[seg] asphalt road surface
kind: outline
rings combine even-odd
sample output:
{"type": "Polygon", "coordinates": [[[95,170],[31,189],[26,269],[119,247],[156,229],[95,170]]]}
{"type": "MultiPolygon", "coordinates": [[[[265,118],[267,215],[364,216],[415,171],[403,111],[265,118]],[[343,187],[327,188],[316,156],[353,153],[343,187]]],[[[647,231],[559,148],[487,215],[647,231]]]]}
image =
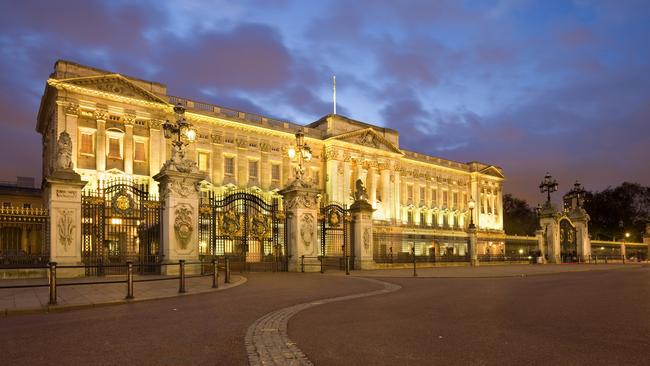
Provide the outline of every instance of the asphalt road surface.
{"type": "Polygon", "coordinates": [[[425,278],[381,279],[402,285],[402,290],[379,297],[370,297],[351,302],[332,303],[303,311],[290,320],[288,335],[315,365],[615,365],[650,365],[650,267],[547,275],[522,278],[445,279],[425,278]]]}
{"type": "MultiPolygon", "coordinates": [[[[467,278],[463,279],[419,278],[384,278],[380,280],[398,283],[403,289],[393,293],[321,305],[300,312],[289,321],[289,336],[316,365],[545,364],[648,364],[650,348],[650,267],[546,275],[521,278],[467,278]]],[[[203,364],[246,365],[248,361],[244,343],[245,331],[256,319],[271,311],[313,300],[376,290],[382,287],[367,281],[341,276],[290,273],[278,274],[249,273],[247,284],[222,292],[59,313],[12,316],[0,319],[0,365],[55,365],[112,364],[170,365],[203,364]]]]}

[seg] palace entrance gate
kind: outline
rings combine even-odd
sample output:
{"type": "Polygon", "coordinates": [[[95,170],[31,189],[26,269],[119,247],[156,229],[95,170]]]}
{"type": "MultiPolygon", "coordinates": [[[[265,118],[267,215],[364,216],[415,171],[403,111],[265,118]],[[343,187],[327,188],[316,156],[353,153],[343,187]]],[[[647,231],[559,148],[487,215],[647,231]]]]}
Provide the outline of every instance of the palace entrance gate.
{"type": "Polygon", "coordinates": [[[160,201],[149,194],[147,185],[134,183],[124,180],[112,181],[95,191],[83,191],[82,196],[82,261],[86,267],[86,275],[101,275],[126,273],[126,267],[112,267],[111,265],[125,264],[128,260],[135,264],[134,270],[142,274],[149,273],[159,273],[161,260],[160,251],[161,223],[160,225],[161,209],[160,201]]]}
{"type": "Polygon", "coordinates": [[[574,262],[578,261],[576,229],[573,225],[568,219],[565,218],[560,220],[560,240],[561,262],[574,262]]]}
{"type": "Polygon", "coordinates": [[[327,268],[345,270],[354,269],[354,248],[351,247],[350,233],[351,217],[349,210],[343,205],[336,203],[331,203],[321,207],[320,223],[321,255],[321,271],[327,268]]]}
{"type": "Polygon", "coordinates": [[[199,246],[202,260],[206,260],[216,257],[229,257],[232,270],[241,271],[288,271],[288,252],[286,238],[286,215],[280,210],[279,199],[275,198],[267,200],[257,194],[245,191],[237,191],[218,196],[211,192],[204,193],[201,198],[199,213],[199,246]]]}

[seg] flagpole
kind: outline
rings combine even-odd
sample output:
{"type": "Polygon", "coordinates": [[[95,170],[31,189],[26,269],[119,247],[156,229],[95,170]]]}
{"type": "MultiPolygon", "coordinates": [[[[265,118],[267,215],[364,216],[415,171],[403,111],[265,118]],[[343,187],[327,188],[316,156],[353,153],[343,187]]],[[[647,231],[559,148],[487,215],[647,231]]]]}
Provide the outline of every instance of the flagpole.
{"type": "Polygon", "coordinates": [[[336,114],[336,78],[334,74],[333,79],[333,113],[336,114]]]}

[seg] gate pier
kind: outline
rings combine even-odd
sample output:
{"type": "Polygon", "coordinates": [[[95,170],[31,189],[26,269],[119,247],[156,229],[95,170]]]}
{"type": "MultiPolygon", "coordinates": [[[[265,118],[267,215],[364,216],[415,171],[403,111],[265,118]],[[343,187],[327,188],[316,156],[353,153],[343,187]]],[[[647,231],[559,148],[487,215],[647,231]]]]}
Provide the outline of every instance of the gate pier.
{"type": "MultiPolygon", "coordinates": [[[[50,245],[50,262],[55,262],[60,265],[81,266],[81,190],[86,184],[74,170],[71,158],[72,146],[70,135],[64,130],[60,135],[57,144],[57,160],[51,163],[52,171],[45,179],[43,187],[44,202],[50,213],[49,229],[50,245]]],[[[58,277],[78,277],[84,275],[84,269],[80,268],[61,268],[58,272],[58,277]]]]}
{"type": "Polygon", "coordinates": [[[355,201],[350,207],[350,211],[352,219],[352,247],[354,250],[354,269],[375,269],[372,250],[373,242],[372,215],[374,210],[371,204],[366,199],[361,199],[355,201]]]}
{"type": "Polygon", "coordinates": [[[304,271],[319,271],[317,233],[320,204],[319,191],[308,186],[299,180],[295,180],[292,184],[278,192],[283,196],[284,206],[287,215],[288,235],[286,239],[288,246],[288,270],[295,272],[301,271],[301,256],[305,256],[304,271]]]}
{"type": "MultiPolygon", "coordinates": [[[[163,265],[161,271],[162,275],[179,275],[179,260],[184,260],[188,262],[199,262],[199,247],[198,232],[200,195],[199,182],[206,179],[205,174],[194,172],[181,172],[169,169],[164,169],[152,178],[159,183],[162,206],[162,213],[161,217],[162,231],[161,239],[163,250],[163,265]]],[[[186,265],[185,274],[196,274],[201,272],[200,264],[186,265]]]]}

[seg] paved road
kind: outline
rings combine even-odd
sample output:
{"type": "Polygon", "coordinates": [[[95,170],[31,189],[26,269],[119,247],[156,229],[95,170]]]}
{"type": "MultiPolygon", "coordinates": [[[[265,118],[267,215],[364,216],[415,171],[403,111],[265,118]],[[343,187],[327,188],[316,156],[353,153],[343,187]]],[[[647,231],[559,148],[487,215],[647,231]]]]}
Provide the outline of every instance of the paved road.
{"type": "Polygon", "coordinates": [[[403,286],[402,290],[384,296],[363,298],[355,301],[326,304],[300,312],[289,321],[288,335],[315,365],[504,365],[544,364],[549,365],[648,365],[650,357],[650,269],[646,266],[604,271],[552,274],[522,278],[414,278],[380,278],[403,286]]]}
{"type": "Polygon", "coordinates": [[[225,291],[123,305],[59,313],[24,315],[0,318],[0,365],[128,365],[132,364],[149,365],[175,365],[198,364],[243,365],[248,363],[244,339],[247,328],[260,317],[269,312],[295,304],[322,298],[352,294],[377,289],[382,286],[368,282],[339,277],[293,273],[259,274],[246,274],[248,283],[225,291]]]}
{"type": "MultiPolygon", "coordinates": [[[[499,278],[380,278],[403,287],[399,291],[307,308],[290,318],[288,335],[315,365],[446,364],[646,364],[650,347],[650,270],[647,266],[603,271],[550,274],[540,276],[499,278]]],[[[243,285],[226,291],[132,304],[59,313],[0,317],[0,365],[160,364],[164,365],[205,364],[245,365],[248,361],[244,340],[247,328],[265,314],[305,302],[377,290],[383,287],[375,283],[338,275],[297,274],[247,274],[249,281],[243,285]]]]}

